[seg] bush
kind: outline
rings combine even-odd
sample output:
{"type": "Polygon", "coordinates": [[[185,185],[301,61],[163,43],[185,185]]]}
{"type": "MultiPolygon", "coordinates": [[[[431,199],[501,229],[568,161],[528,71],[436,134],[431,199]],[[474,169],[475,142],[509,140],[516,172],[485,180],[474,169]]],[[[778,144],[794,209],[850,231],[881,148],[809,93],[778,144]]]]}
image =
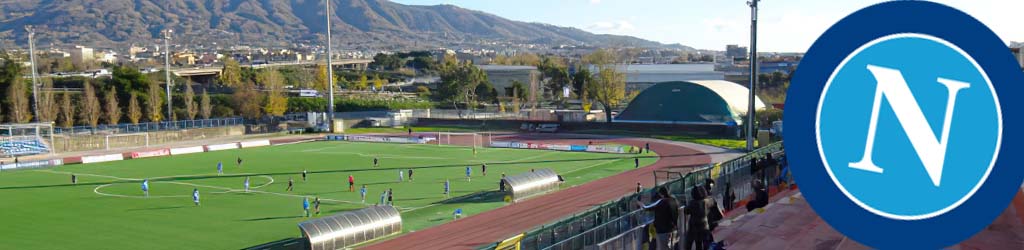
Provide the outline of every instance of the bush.
{"type": "Polygon", "coordinates": [[[288,107],[287,112],[322,112],[326,110],[327,104],[327,100],[323,98],[294,97],[290,97],[292,98],[288,98],[288,107]]]}
{"type": "Polygon", "coordinates": [[[234,117],[235,113],[233,109],[228,106],[221,105],[217,105],[213,107],[211,117],[223,118],[226,117],[234,117]]]}
{"type": "Polygon", "coordinates": [[[432,102],[421,100],[395,99],[391,100],[387,99],[337,99],[335,102],[335,108],[337,112],[366,111],[392,110],[407,109],[426,109],[433,108],[432,102]]]}

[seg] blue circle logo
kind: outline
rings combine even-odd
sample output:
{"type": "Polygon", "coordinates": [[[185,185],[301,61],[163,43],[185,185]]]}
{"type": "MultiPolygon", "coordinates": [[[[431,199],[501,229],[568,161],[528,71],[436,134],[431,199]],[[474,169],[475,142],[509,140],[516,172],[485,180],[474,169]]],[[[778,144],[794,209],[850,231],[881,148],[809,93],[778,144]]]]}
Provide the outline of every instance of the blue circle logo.
{"type": "Polygon", "coordinates": [[[834,25],[814,43],[796,72],[788,94],[784,119],[789,131],[785,143],[796,179],[809,203],[820,216],[836,229],[857,241],[876,248],[942,248],[955,244],[977,233],[1004,211],[1024,179],[1024,169],[1012,166],[1001,154],[1017,152],[1018,146],[1001,142],[1021,137],[1020,132],[1004,129],[1020,125],[1020,100],[1001,98],[999,94],[1020,93],[1024,73],[1001,40],[985,26],[965,13],[940,4],[915,1],[900,1],[880,4],[857,11],[834,25]]]}

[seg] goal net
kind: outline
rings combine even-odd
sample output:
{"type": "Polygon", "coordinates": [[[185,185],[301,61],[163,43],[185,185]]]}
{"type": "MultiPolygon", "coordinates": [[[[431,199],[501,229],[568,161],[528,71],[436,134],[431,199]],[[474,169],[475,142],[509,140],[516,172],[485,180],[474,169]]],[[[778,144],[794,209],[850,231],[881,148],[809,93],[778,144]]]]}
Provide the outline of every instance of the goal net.
{"type": "Polygon", "coordinates": [[[10,157],[53,153],[53,128],[51,124],[39,123],[30,123],[28,124],[8,124],[0,125],[0,157],[10,157]]]}
{"type": "Polygon", "coordinates": [[[106,135],[104,139],[104,145],[107,150],[112,149],[118,148],[139,147],[148,147],[150,142],[150,138],[149,133],[130,133],[128,134],[116,134],[106,135]]]}
{"type": "Polygon", "coordinates": [[[437,141],[439,145],[449,145],[470,147],[479,148],[488,147],[490,144],[490,133],[468,133],[446,132],[439,132],[437,141]]]}

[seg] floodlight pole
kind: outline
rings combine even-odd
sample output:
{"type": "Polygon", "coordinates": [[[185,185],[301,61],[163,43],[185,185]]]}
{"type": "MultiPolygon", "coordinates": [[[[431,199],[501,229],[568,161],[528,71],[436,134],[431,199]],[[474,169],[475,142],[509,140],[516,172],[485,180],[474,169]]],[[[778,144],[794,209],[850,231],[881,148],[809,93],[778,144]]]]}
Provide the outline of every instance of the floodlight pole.
{"type": "Polygon", "coordinates": [[[167,121],[172,121],[173,119],[172,101],[171,90],[172,83],[170,69],[169,65],[169,60],[171,56],[171,51],[169,45],[170,36],[173,31],[169,29],[165,29],[163,33],[164,34],[165,56],[165,71],[166,83],[167,109],[167,121]]]}
{"type": "Polygon", "coordinates": [[[37,122],[41,121],[39,119],[38,84],[38,74],[36,64],[34,49],[34,37],[35,33],[34,29],[30,26],[26,26],[25,28],[28,33],[28,39],[30,54],[32,81],[33,105],[33,119],[37,122]]]}
{"type": "Polygon", "coordinates": [[[761,0],[751,0],[747,2],[751,9],[751,30],[750,61],[750,72],[749,95],[748,101],[747,124],[743,124],[747,127],[746,139],[747,151],[754,151],[754,145],[755,119],[756,105],[755,107],[756,87],[758,79],[757,37],[757,24],[758,2],[761,0]]]}
{"type": "Polygon", "coordinates": [[[327,46],[327,57],[326,61],[327,65],[328,97],[328,120],[329,124],[328,127],[331,133],[335,130],[334,117],[334,89],[332,57],[331,28],[331,17],[330,0],[325,0],[326,9],[325,14],[326,22],[327,46]]]}

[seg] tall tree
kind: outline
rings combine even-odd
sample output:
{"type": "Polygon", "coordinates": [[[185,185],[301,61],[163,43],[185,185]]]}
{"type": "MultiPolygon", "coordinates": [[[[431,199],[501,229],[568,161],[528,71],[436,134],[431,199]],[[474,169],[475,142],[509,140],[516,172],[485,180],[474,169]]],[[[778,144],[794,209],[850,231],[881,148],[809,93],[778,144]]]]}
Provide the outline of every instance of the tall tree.
{"type": "Polygon", "coordinates": [[[224,65],[219,79],[222,84],[229,87],[234,88],[238,86],[243,82],[241,68],[238,62],[228,56],[224,61],[224,65]]]}
{"type": "Polygon", "coordinates": [[[625,97],[625,74],[617,71],[615,64],[619,61],[614,52],[608,49],[600,49],[589,55],[585,59],[587,62],[596,66],[598,72],[596,77],[587,85],[587,93],[593,97],[596,102],[601,103],[606,116],[606,122],[612,122],[612,110],[618,106],[625,97]]]}
{"type": "Polygon", "coordinates": [[[475,101],[477,97],[477,87],[483,83],[488,82],[487,76],[484,71],[475,66],[469,61],[460,63],[455,59],[446,59],[439,69],[441,83],[438,86],[438,94],[443,99],[454,103],[461,102],[471,106],[475,101]]]}
{"type": "Polygon", "coordinates": [[[374,88],[376,91],[380,91],[382,90],[386,80],[382,80],[379,75],[380,74],[378,74],[374,76],[373,84],[374,88]]]}
{"type": "Polygon", "coordinates": [[[587,83],[591,82],[593,76],[591,71],[585,67],[581,67],[576,73],[573,77],[572,82],[573,88],[577,96],[582,99],[584,95],[585,88],[587,83]]]}
{"type": "Polygon", "coordinates": [[[287,99],[284,94],[283,84],[281,74],[276,70],[268,69],[261,72],[257,75],[257,80],[258,82],[268,93],[263,103],[264,103],[263,110],[266,114],[274,116],[282,116],[287,109],[287,99]]]}
{"type": "Polygon", "coordinates": [[[239,113],[242,116],[249,119],[256,119],[262,116],[261,110],[262,112],[261,102],[263,99],[262,95],[256,90],[254,85],[250,83],[243,83],[237,88],[235,88],[232,97],[235,107],[235,111],[239,113]]]}
{"type": "Polygon", "coordinates": [[[129,121],[133,124],[138,124],[143,116],[143,113],[139,104],[138,97],[134,92],[130,94],[130,96],[127,110],[127,114],[129,121]]]}
{"type": "Polygon", "coordinates": [[[32,112],[30,109],[29,99],[26,85],[19,76],[18,78],[12,79],[8,84],[7,97],[9,113],[8,118],[11,123],[27,123],[31,121],[32,117],[32,112]]]}
{"type": "MultiPolygon", "coordinates": [[[[20,63],[13,59],[11,57],[6,51],[0,51],[0,86],[8,86],[13,83],[22,79],[22,68],[20,63]]],[[[0,96],[6,98],[10,95],[7,92],[7,88],[0,88],[0,96]]],[[[3,100],[3,103],[7,105],[11,105],[10,100],[3,100]]]]}
{"type": "Polygon", "coordinates": [[[146,106],[146,112],[148,116],[150,122],[159,122],[164,119],[162,111],[163,105],[163,95],[162,90],[157,83],[150,83],[147,93],[146,106]]]}
{"type": "Polygon", "coordinates": [[[39,115],[38,120],[45,123],[52,122],[56,120],[59,113],[59,106],[57,102],[55,94],[53,90],[53,83],[51,79],[42,79],[43,84],[41,89],[40,87],[41,92],[39,95],[39,115]]]}
{"type": "Polygon", "coordinates": [[[74,106],[72,104],[72,97],[69,92],[65,91],[62,95],[61,99],[59,123],[62,127],[69,128],[74,126],[75,112],[74,106]]]}
{"type": "Polygon", "coordinates": [[[368,81],[367,77],[365,73],[364,73],[362,74],[361,74],[358,83],[357,81],[356,88],[354,89],[360,90],[364,90],[368,88],[368,81]]]}
{"type": "Polygon", "coordinates": [[[185,109],[187,116],[189,120],[194,120],[199,111],[195,99],[195,94],[190,81],[188,81],[184,86],[184,97],[183,95],[185,105],[185,109]]]}
{"type": "Polygon", "coordinates": [[[108,84],[116,88],[120,99],[126,99],[130,93],[137,92],[143,92],[147,90],[150,81],[145,74],[142,74],[138,69],[131,67],[114,66],[112,72],[110,80],[108,80],[108,84]]]}
{"type": "Polygon", "coordinates": [[[119,107],[118,94],[116,88],[112,88],[106,92],[105,98],[104,98],[106,102],[104,107],[105,109],[105,119],[108,125],[115,125],[119,124],[122,116],[122,112],[120,106],[119,107]]]}
{"type": "Polygon", "coordinates": [[[545,86],[550,92],[545,91],[545,93],[550,93],[554,96],[559,96],[562,90],[562,88],[569,84],[570,79],[566,64],[561,57],[551,56],[543,56],[538,65],[536,65],[538,69],[542,74],[544,78],[548,78],[547,86],[545,86]]]}
{"type": "Polygon", "coordinates": [[[282,87],[284,80],[279,71],[272,69],[265,69],[258,72],[256,76],[256,82],[260,85],[265,89],[272,89],[282,87]]]}
{"type": "Polygon", "coordinates": [[[316,78],[312,80],[317,82],[313,86],[313,88],[319,91],[323,92],[327,91],[327,64],[323,65],[316,65],[316,78]]]}
{"type": "Polygon", "coordinates": [[[92,127],[96,127],[98,124],[102,113],[100,101],[96,94],[96,91],[90,82],[86,81],[83,85],[83,95],[80,104],[80,119],[92,127]]]}
{"type": "Polygon", "coordinates": [[[200,105],[200,116],[204,119],[208,119],[211,117],[212,111],[212,107],[210,98],[205,88],[201,96],[200,105]]]}

